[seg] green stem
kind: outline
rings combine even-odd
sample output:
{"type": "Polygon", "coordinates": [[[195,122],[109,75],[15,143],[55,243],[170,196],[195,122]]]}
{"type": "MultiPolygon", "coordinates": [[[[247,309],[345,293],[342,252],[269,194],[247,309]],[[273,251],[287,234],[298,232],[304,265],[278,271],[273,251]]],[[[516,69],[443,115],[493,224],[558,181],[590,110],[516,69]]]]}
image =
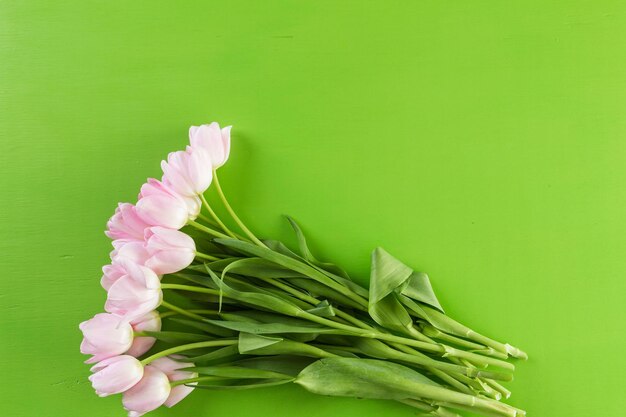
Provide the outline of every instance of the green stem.
{"type": "Polygon", "coordinates": [[[221,259],[207,254],[206,254],[196,251],[195,255],[198,258],[204,259],[210,261],[216,261],[221,259]]]}
{"type": "Polygon", "coordinates": [[[225,346],[234,345],[238,343],[238,340],[234,339],[223,339],[221,340],[214,340],[203,342],[199,342],[177,346],[162,351],[154,354],[142,360],[141,363],[144,366],[157,359],[163,357],[173,354],[199,348],[225,346]]]}
{"type": "Polygon", "coordinates": [[[203,194],[200,194],[200,197],[203,204],[204,205],[211,216],[219,226],[223,230],[230,236],[233,238],[237,238],[233,232],[225,225],[213,210],[211,207],[203,194]]]}
{"type": "Polygon", "coordinates": [[[192,220],[187,220],[187,224],[197,229],[205,232],[213,236],[221,238],[225,238],[230,239],[230,236],[224,234],[208,227],[196,222],[192,220]]]}
{"type": "Polygon", "coordinates": [[[163,300],[161,303],[162,306],[172,311],[182,315],[202,321],[204,320],[204,317],[189,311],[183,309],[167,302],[163,300]]]}
{"type": "Polygon", "coordinates": [[[220,185],[216,169],[213,172],[213,179],[217,192],[225,207],[228,212],[233,219],[245,234],[256,244],[261,247],[268,247],[260,241],[245,225],[236,214],[228,202],[226,198],[220,185]]]}
{"type": "MultiPolygon", "coordinates": [[[[483,356],[469,352],[462,351],[442,344],[434,344],[370,330],[350,326],[335,322],[331,320],[302,311],[299,316],[314,322],[345,331],[349,335],[371,338],[404,344],[410,346],[445,357],[450,356],[467,359],[474,363],[485,366],[491,365],[510,370],[514,370],[514,365],[498,359],[483,356]]],[[[511,375],[484,371],[480,371],[479,375],[495,379],[508,380],[512,379],[511,375]]]]}
{"type": "Polygon", "coordinates": [[[172,284],[166,283],[168,284],[161,284],[161,289],[181,290],[185,291],[201,293],[209,294],[214,295],[219,295],[219,291],[207,288],[201,287],[190,286],[181,284],[172,284]]]}
{"type": "MultiPolygon", "coordinates": [[[[192,309],[188,310],[184,310],[190,313],[194,313],[198,315],[202,314],[209,315],[218,315],[217,311],[213,310],[199,309],[192,309]]],[[[180,314],[183,314],[176,311],[171,310],[169,311],[158,314],[161,318],[162,319],[180,314]]],[[[198,316],[201,317],[203,316],[198,316]]]]}

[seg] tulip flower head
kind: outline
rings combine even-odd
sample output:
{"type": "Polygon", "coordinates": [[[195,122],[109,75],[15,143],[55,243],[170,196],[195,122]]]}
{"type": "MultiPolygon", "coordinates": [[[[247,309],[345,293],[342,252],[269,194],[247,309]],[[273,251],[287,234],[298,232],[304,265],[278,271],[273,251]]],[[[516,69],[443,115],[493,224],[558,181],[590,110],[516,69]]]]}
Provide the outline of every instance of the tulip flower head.
{"type": "Polygon", "coordinates": [[[186,234],[179,231],[160,227],[153,227],[146,230],[145,236],[146,248],[149,257],[144,264],[159,275],[180,271],[190,265],[195,256],[196,250],[194,240],[186,234]]]}
{"type": "Polygon", "coordinates": [[[128,203],[120,203],[116,209],[114,214],[107,223],[107,231],[104,232],[108,237],[114,240],[135,240],[139,241],[143,240],[144,229],[150,226],[138,215],[136,207],[132,204],[128,203]]]}
{"type": "Polygon", "coordinates": [[[120,278],[126,274],[126,269],[119,263],[111,263],[113,264],[106,265],[102,267],[103,274],[100,283],[103,288],[108,291],[111,286],[120,278]]]}
{"type": "Polygon", "coordinates": [[[210,157],[201,149],[195,149],[191,147],[187,147],[186,151],[171,152],[168,156],[167,161],[162,161],[161,166],[164,174],[162,180],[166,184],[181,195],[191,197],[204,193],[210,185],[212,180],[212,167],[210,157]]]}
{"type": "MultiPolygon", "coordinates": [[[[198,373],[181,370],[182,368],[195,366],[191,363],[179,362],[172,358],[178,358],[181,356],[172,356],[170,357],[164,357],[154,360],[150,365],[160,370],[165,373],[170,381],[175,381],[197,377],[198,373]]],[[[194,388],[187,385],[196,385],[197,381],[191,384],[179,385],[172,387],[171,392],[164,404],[166,406],[170,408],[182,400],[192,392],[194,388]]]]}
{"type": "MultiPolygon", "coordinates": [[[[161,330],[161,319],[157,311],[152,311],[147,314],[134,320],[130,324],[133,331],[138,332],[146,331],[157,332],[161,330]]],[[[131,355],[137,357],[147,352],[155,344],[156,340],[154,337],[140,336],[133,339],[132,344],[126,353],[127,355],[131,355]]]]}
{"type": "Polygon", "coordinates": [[[221,129],[218,123],[214,122],[210,124],[198,126],[191,126],[189,130],[190,142],[192,148],[197,149],[202,149],[210,158],[213,170],[215,170],[225,164],[229,157],[230,149],[230,135],[231,125],[221,129]]]}
{"type": "Polygon", "coordinates": [[[113,356],[98,363],[91,368],[92,374],[89,378],[97,395],[102,397],[127,391],[141,380],[144,372],[144,368],[140,362],[134,357],[127,355],[113,356]]]}
{"type": "Polygon", "coordinates": [[[162,297],[159,278],[152,270],[146,267],[127,262],[125,265],[126,274],[122,276],[113,283],[108,290],[105,306],[106,311],[120,316],[130,321],[135,319],[155,309],[160,305],[162,297]]]}
{"type": "Polygon", "coordinates": [[[128,417],[138,417],[161,406],[167,399],[170,394],[170,384],[166,374],[154,367],[149,365],[144,368],[143,376],[139,382],[131,388],[123,393],[123,398],[122,402],[125,409],[129,411],[128,417]]]}
{"type": "Polygon", "coordinates": [[[112,242],[114,249],[110,254],[110,257],[113,263],[122,264],[129,261],[139,265],[144,265],[150,256],[143,241],[130,241],[116,240],[112,242]]]}
{"type": "Polygon", "coordinates": [[[123,354],[130,348],[133,343],[133,329],[129,323],[124,321],[118,316],[106,313],[101,313],[96,315],[91,319],[83,322],[79,325],[79,329],[83,332],[83,340],[80,347],[80,353],[94,355],[85,363],[95,363],[111,357],[123,354]]]}
{"type": "Polygon", "coordinates": [[[137,213],[144,221],[152,226],[160,226],[175,229],[180,229],[185,225],[188,219],[195,219],[200,211],[201,203],[198,197],[183,197],[170,187],[162,182],[151,178],[142,186],[137,205],[137,213]]]}

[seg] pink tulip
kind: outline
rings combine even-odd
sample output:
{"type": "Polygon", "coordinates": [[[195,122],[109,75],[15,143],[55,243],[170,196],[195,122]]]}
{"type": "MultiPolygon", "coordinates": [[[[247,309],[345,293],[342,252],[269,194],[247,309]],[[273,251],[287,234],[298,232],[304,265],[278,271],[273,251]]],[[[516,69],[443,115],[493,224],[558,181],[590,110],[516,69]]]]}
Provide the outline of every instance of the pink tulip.
{"type": "Polygon", "coordinates": [[[189,218],[195,219],[199,213],[201,203],[198,197],[184,197],[180,195],[169,186],[155,179],[148,179],[147,183],[142,186],[137,205],[137,213],[144,221],[152,226],[161,226],[173,229],[179,229],[184,226],[189,218]]]}
{"type": "MultiPolygon", "coordinates": [[[[179,370],[182,368],[195,366],[194,364],[175,361],[171,358],[180,358],[176,356],[164,357],[154,360],[150,365],[160,370],[165,373],[170,381],[175,381],[197,377],[198,373],[179,370]]],[[[197,382],[185,385],[179,385],[172,388],[169,396],[164,403],[167,407],[172,407],[183,399],[192,392],[194,388],[186,385],[196,385],[197,382]]]]}
{"type": "Polygon", "coordinates": [[[189,131],[190,139],[190,143],[192,147],[204,150],[210,158],[212,164],[212,168],[215,170],[223,165],[229,159],[230,145],[230,135],[231,125],[221,129],[218,123],[214,122],[208,125],[191,126],[189,131]]]}
{"type": "Polygon", "coordinates": [[[116,240],[143,240],[144,229],[149,226],[137,213],[135,206],[129,203],[120,203],[116,209],[114,214],[107,223],[107,231],[104,233],[110,238],[116,240]]]}
{"type": "Polygon", "coordinates": [[[143,242],[114,240],[113,243],[114,249],[110,255],[112,261],[110,265],[102,267],[103,275],[100,282],[102,287],[108,291],[113,284],[119,279],[126,274],[126,266],[128,263],[140,265],[145,265],[150,256],[143,242]]]}
{"type": "Polygon", "coordinates": [[[125,268],[121,264],[115,263],[110,264],[102,267],[103,275],[100,282],[103,288],[108,291],[111,286],[120,278],[126,274],[125,268]]]}
{"type": "Polygon", "coordinates": [[[169,153],[167,161],[162,161],[161,166],[164,174],[162,179],[164,183],[169,186],[181,195],[192,197],[204,193],[209,186],[212,180],[212,172],[211,161],[206,152],[200,149],[197,150],[188,146],[186,151],[181,151],[169,153]]]}
{"type": "Polygon", "coordinates": [[[144,368],[140,362],[134,357],[125,355],[111,357],[98,363],[91,368],[92,374],[89,378],[97,395],[102,397],[123,392],[131,388],[141,380],[144,372],[144,368]]]}
{"type": "Polygon", "coordinates": [[[179,271],[190,265],[195,256],[195,244],[193,239],[184,233],[176,230],[167,229],[162,227],[153,227],[146,230],[145,237],[147,251],[150,257],[144,264],[158,274],[165,274],[179,271]]]}
{"type": "MultiPolygon", "coordinates": [[[[136,332],[146,331],[157,332],[161,330],[161,320],[157,311],[151,311],[151,312],[131,322],[132,329],[136,332]]],[[[153,346],[156,341],[154,337],[141,336],[139,337],[135,337],[131,345],[126,354],[137,357],[147,352],[153,346]]]]}
{"type": "Polygon", "coordinates": [[[106,311],[122,317],[127,320],[133,320],[157,308],[161,301],[162,295],[159,278],[152,270],[146,267],[127,262],[125,265],[126,274],[115,281],[109,288],[105,308],[106,311]]]}
{"type": "Polygon", "coordinates": [[[122,402],[125,409],[129,411],[128,417],[138,417],[161,406],[167,399],[170,394],[170,384],[166,375],[155,367],[150,366],[146,366],[144,370],[143,377],[138,383],[128,390],[124,392],[122,402]]]}
{"type": "Polygon", "coordinates": [[[85,363],[94,363],[115,356],[125,353],[131,346],[133,342],[133,329],[130,324],[124,321],[119,317],[112,314],[101,313],[96,315],[91,319],[83,322],[79,325],[79,329],[83,332],[83,340],[80,347],[81,353],[94,355],[85,363]]]}
{"type": "Polygon", "coordinates": [[[129,261],[139,265],[144,265],[150,256],[145,246],[143,237],[141,241],[128,241],[116,240],[112,242],[114,249],[110,254],[110,257],[113,263],[121,264],[125,261],[129,261]]]}

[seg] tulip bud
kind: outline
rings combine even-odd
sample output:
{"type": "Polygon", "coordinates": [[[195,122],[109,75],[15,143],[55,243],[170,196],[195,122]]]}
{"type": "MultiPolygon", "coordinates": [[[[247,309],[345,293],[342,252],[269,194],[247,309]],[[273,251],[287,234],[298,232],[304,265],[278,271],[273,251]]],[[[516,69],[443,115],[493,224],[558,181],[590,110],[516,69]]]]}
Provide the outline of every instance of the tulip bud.
{"type": "MultiPolygon", "coordinates": [[[[182,368],[195,366],[194,364],[175,361],[173,358],[180,358],[180,356],[172,355],[174,356],[159,358],[153,361],[150,365],[160,370],[165,373],[170,381],[176,381],[198,377],[198,373],[179,370],[182,368]]],[[[193,391],[194,388],[187,385],[196,385],[197,381],[193,383],[172,387],[171,392],[164,404],[166,406],[170,408],[182,400],[193,391]]]]}
{"type": "Polygon", "coordinates": [[[167,161],[162,161],[161,166],[164,174],[162,179],[164,183],[181,195],[192,197],[204,193],[209,186],[212,180],[212,172],[211,161],[206,153],[202,150],[197,150],[188,146],[186,151],[181,151],[169,153],[167,161]]]}
{"type": "Polygon", "coordinates": [[[212,167],[214,170],[222,166],[229,159],[230,145],[230,134],[231,126],[221,129],[218,123],[214,122],[208,125],[191,126],[189,132],[191,147],[201,149],[207,154],[211,161],[212,167]]]}
{"type": "Polygon", "coordinates": [[[123,392],[129,389],[139,382],[142,378],[144,371],[142,364],[135,357],[124,355],[111,357],[98,363],[91,368],[92,374],[89,378],[97,395],[102,397],[123,392]]]}
{"type": "Polygon", "coordinates": [[[137,265],[128,261],[125,265],[126,273],[111,285],[108,291],[105,307],[106,311],[117,315],[129,320],[135,319],[157,308],[160,304],[162,297],[159,278],[152,270],[146,267],[137,265]]]}
{"type": "Polygon", "coordinates": [[[179,229],[185,225],[189,216],[189,209],[184,199],[172,189],[156,179],[149,179],[141,188],[137,205],[137,213],[144,221],[152,226],[161,226],[175,229],[179,229]]]}
{"type": "Polygon", "coordinates": [[[80,347],[81,353],[94,355],[85,363],[95,363],[114,356],[120,355],[128,350],[133,342],[133,330],[130,324],[124,321],[119,317],[112,314],[101,313],[96,315],[91,319],[83,322],[79,325],[79,329],[83,332],[83,340],[80,347]]]}
{"type": "Polygon", "coordinates": [[[125,409],[129,411],[128,417],[138,417],[161,406],[167,399],[170,393],[170,386],[168,378],[163,372],[149,365],[145,367],[143,376],[139,382],[131,388],[124,392],[122,402],[125,409]]]}
{"type": "MultiPolygon", "coordinates": [[[[151,312],[131,322],[130,324],[135,332],[148,331],[157,332],[161,330],[161,320],[157,311],[151,311],[151,312]]],[[[131,346],[126,353],[126,354],[137,357],[147,352],[153,346],[156,341],[154,337],[141,336],[139,337],[135,337],[131,346]]]]}
{"type": "Polygon", "coordinates": [[[162,227],[153,227],[146,230],[145,236],[146,246],[149,257],[145,263],[146,266],[150,268],[156,273],[160,275],[179,271],[190,265],[195,256],[195,244],[193,239],[184,233],[176,230],[167,229],[162,227]]]}
{"type": "Polygon", "coordinates": [[[110,238],[116,240],[136,240],[140,241],[143,239],[144,229],[149,226],[137,213],[136,208],[133,204],[127,203],[120,203],[116,209],[114,214],[107,223],[107,231],[104,233],[110,238]]]}

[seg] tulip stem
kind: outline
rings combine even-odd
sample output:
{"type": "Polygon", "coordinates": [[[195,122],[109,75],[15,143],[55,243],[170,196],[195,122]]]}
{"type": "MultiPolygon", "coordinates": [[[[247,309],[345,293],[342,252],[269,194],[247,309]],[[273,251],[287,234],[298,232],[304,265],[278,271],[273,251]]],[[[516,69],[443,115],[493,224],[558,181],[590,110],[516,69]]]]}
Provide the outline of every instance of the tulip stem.
{"type": "MultiPolygon", "coordinates": [[[[194,313],[197,315],[202,315],[202,314],[211,316],[212,315],[218,315],[217,311],[213,310],[199,309],[194,309],[186,310],[182,309],[180,310],[185,311],[189,313],[194,313]]],[[[171,310],[169,311],[163,312],[159,314],[160,318],[163,319],[180,314],[185,314],[178,311],[175,311],[171,310]]],[[[162,303],[166,308],[170,308],[168,306],[163,304],[163,301],[162,303]]],[[[204,319],[204,317],[200,316],[201,317],[204,319]]]]}
{"type": "Polygon", "coordinates": [[[214,295],[219,295],[220,291],[207,288],[191,286],[179,284],[172,284],[166,283],[168,284],[161,284],[161,289],[165,289],[180,290],[185,291],[202,293],[214,295]]]}
{"type": "Polygon", "coordinates": [[[144,366],[157,359],[163,357],[188,350],[207,347],[213,347],[235,345],[238,343],[238,339],[223,339],[221,340],[214,340],[203,342],[197,342],[189,344],[182,345],[170,348],[154,354],[142,360],[141,363],[144,366]]]}
{"type": "Polygon", "coordinates": [[[204,259],[210,261],[216,261],[221,259],[214,256],[209,255],[196,251],[195,256],[198,258],[204,259]]]}
{"type": "Polygon", "coordinates": [[[236,214],[228,202],[224,194],[219,182],[216,169],[213,172],[213,179],[217,192],[225,207],[233,219],[246,235],[256,244],[261,247],[267,248],[267,246],[258,239],[245,225],[236,214]]]}
{"type": "Polygon", "coordinates": [[[197,229],[205,232],[211,235],[216,237],[230,239],[231,237],[201,224],[194,221],[190,219],[191,220],[188,220],[187,224],[197,229]]]}
{"type": "Polygon", "coordinates": [[[205,206],[207,210],[211,216],[219,226],[223,230],[230,236],[233,238],[237,238],[235,234],[224,224],[211,207],[203,194],[200,194],[200,197],[204,206],[205,206]]]}
{"type": "MultiPolygon", "coordinates": [[[[161,303],[162,306],[172,311],[182,315],[202,321],[205,319],[203,316],[185,310],[181,308],[167,302],[163,300],[161,303]]],[[[160,317],[163,318],[163,316],[160,317]]]]}

